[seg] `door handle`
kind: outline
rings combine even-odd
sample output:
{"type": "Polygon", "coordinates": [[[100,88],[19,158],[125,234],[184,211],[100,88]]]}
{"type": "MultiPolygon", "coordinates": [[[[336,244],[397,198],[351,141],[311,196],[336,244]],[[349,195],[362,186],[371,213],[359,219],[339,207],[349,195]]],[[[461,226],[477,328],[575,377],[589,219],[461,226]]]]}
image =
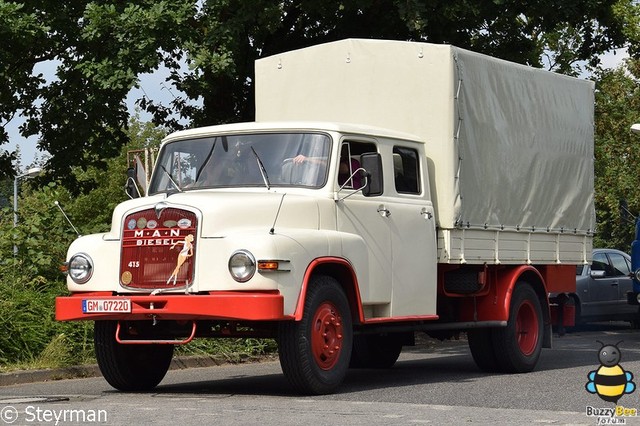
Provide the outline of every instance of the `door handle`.
{"type": "Polygon", "coordinates": [[[379,205],[377,209],[377,212],[383,217],[388,217],[392,214],[391,213],[384,205],[379,205]]]}
{"type": "Polygon", "coordinates": [[[433,215],[429,210],[428,212],[427,208],[422,208],[420,214],[426,219],[430,219],[434,216],[433,215]]]}

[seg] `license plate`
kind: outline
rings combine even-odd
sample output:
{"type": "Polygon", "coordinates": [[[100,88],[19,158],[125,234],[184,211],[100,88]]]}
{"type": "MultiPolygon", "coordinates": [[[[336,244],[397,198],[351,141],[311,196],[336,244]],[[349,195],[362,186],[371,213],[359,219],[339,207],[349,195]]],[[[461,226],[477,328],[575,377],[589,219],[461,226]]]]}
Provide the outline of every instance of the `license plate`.
{"type": "Polygon", "coordinates": [[[87,314],[94,313],[131,313],[131,301],[128,299],[84,299],[82,302],[82,311],[87,314]]]}

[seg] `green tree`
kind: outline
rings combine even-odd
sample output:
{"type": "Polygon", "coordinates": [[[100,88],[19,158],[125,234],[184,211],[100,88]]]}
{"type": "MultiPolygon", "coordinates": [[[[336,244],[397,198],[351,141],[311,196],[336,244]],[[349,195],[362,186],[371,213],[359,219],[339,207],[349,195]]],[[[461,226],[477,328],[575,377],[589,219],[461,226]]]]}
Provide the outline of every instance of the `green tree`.
{"type": "MultiPolygon", "coordinates": [[[[184,93],[165,106],[144,97],[139,106],[153,114],[155,122],[173,129],[181,127],[177,118],[187,119],[192,126],[253,119],[254,110],[253,89],[253,62],[257,58],[288,50],[349,37],[380,38],[448,43],[534,66],[546,65],[563,72],[576,72],[579,60],[597,64],[597,55],[613,48],[628,46],[633,57],[639,53],[638,20],[640,6],[635,0],[484,0],[473,2],[466,0],[281,0],[161,0],[66,2],[25,0],[19,3],[0,2],[0,77],[8,83],[0,88],[0,127],[21,114],[27,120],[22,129],[23,135],[38,135],[40,148],[51,153],[46,170],[74,193],[85,193],[98,185],[92,179],[76,182],[73,167],[105,166],[104,160],[117,155],[126,141],[125,131],[129,115],[124,100],[131,88],[136,86],[140,75],[165,66],[170,71],[169,83],[184,93]],[[42,62],[56,67],[56,78],[48,79],[36,70],[42,62]]],[[[11,156],[0,157],[0,172],[4,169],[11,156]]],[[[0,132],[0,142],[6,141],[6,133],[0,132]]]]}
{"type": "MultiPolygon", "coordinates": [[[[42,41],[46,40],[49,28],[36,17],[35,13],[29,13],[24,4],[0,1],[0,37],[3,41],[0,51],[0,79],[3,83],[0,87],[0,145],[8,141],[8,135],[4,127],[11,121],[16,118],[21,112],[32,111],[34,103],[37,98],[38,86],[44,82],[40,75],[34,73],[34,65],[41,61],[46,60],[48,47],[42,41]]],[[[4,151],[0,155],[0,176],[12,176],[12,163],[15,159],[15,154],[4,151]]]]}
{"type": "MultiPolygon", "coordinates": [[[[0,78],[7,83],[0,86],[0,127],[4,128],[8,122],[21,115],[27,119],[20,132],[25,136],[39,135],[38,147],[52,154],[47,164],[49,175],[61,180],[75,193],[85,192],[97,186],[93,180],[77,182],[72,171],[74,166],[87,167],[93,164],[105,168],[104,159],[117,156],[127,140],[125,132],[129,116],[125,100],[130,89],[136,85],[140,74],[155,71],[165,56],[170,57],[183,41],[179,32],[187,29],[183,22],[196,15],[196,0],[139,0],[135,2],[68,2],[27,0],[19,3],[0,2],[0,33],[4,42],[0,45],[0,78]],[[46,81],[40,70],[43,64],[56,68],[55,77],[46,81]]],[[[0,158],[0,172],[11,175],[10,162],[13,158],[7,154],[0,158]]],[[[6,142],[7,134],[3,130],[0,134],[0,143],[6,142]]]]}
{"type": "Polygon", "coordinates": [[[106,160],[105,168],[92,166],[84,170],[78,166],[73,169],[76,179],[80,182],[91,181],[96,183],[96,188],[91,192],[75,196],[68,207],[70,216],[82,235],[108,231],[111,224],[112,213],[116,205],[128,199],[125,191],[126,171],[129,166],[128,162],[133,157],[128,156],[128,151],[149,149],[157,152],[161,141],[168,131],[164,128],[156,126],[149,122],[142,123],[137,115],[130,120],[126,133],[128,142],[121,150],[119,156],[106,160]]]}
{"type": "Polygon", "coordinates": [[[640,60],[628,60],[624,65],[614,70],[600,71],[597,76],[596,92],[595,151],[595,187],[598,230],[593,246],[612,247],[628,252],[634,236],[634,220],[636,215],[640,215],[640,174],[637,169],[640,162],[640,136],[630,133],[631,124],[640,122],[640,60]]]}

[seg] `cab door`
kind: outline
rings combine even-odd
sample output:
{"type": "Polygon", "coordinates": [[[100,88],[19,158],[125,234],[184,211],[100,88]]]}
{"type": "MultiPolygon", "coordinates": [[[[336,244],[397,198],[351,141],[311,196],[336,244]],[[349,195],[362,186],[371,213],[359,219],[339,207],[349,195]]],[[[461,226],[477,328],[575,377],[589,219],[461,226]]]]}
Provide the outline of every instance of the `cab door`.
{"type": "MultiPolygon", "coordinates": [[[[338,230],[359,234],[365,241],[367,248],[369,281],[360,284],[363,303],[372,316],[377,318],[422,317],[436,314],[437,265],[436,260],[436,236],[434,210],[430,197],[427,179],[427,172],[421,145],[408,142],[404,145],[395,145],[390,141],[379,141],[377,148],[383,160],[383,173],[382,194],[366,197],[359,191],[344,195],[338,205],[338,230]]],[[[350,142],[352,152],[360,153],[361,149],[357,143],[350,142]]]]}
{"type": "Polygon", "coordinates": [[[390,177],[391,188],[386,188],[392,197],[386,197],[384,209],[388,210],[388,215],[385,219],[391,236],[392,297],[391,313],[393,317],[436,315],[437,268],[436,251],[436,235],[434,211],[429,192],[426,168],[420,146],[405,146],[395,144],[389,151],[387,169],[394,172],[386,174],[390,177]]]}
{"type": "Polygon", "coordinates": [[[356,179],[348,179],[359,168],[359,163],[355,162],[363,152],[378,152],[378,147],[375,142],[347,140],[342,142],[339,154],[340,165],[347,164],[347,171],[340,171],[335,183],[339,200],[337,204],[337,230],[363,240],[362,252],[353,252],[353,249],[345,249],[344,256],[358,267],[359,263],[354,261],[359,258],[365,258],[366,270],[356,270],[358,277],[359,290],[362,302],[365,308],[365,317],[388,317],[390,313],[390,308],[392,289],[391,284],[392,264],[390,231],[385,219],[378,211],[379,202],[376,197],[364,197],[356,179]]]}

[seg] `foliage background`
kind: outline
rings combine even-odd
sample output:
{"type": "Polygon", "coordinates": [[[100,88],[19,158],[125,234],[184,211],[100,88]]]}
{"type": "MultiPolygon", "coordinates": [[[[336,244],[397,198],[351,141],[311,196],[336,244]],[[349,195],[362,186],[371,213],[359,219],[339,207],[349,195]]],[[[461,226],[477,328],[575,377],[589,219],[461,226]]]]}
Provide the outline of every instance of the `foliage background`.
{"type": "MultiPolygon", "coordinates": [[[[612,49],[626,47],[632,58],[640,56],[640,5],[637,0],[191,0],[160,0],[61,2],[54,0],[24,0],[17,2],[0,0],[0,103],[0,144],[8,140],[4,125],[19,116],[26,120],[20,130],[23,136],[37,136],[39,147],[52,155],[45,164],[49,174],[76,195],[98,187],[92,179],[79,181],[72,168],[93,165],[104,169],[106,159],[116,156],[127,141],[128,109],[124,98],[138,83],[139,76],[162,67],[168,70],[167,87],[175,89],[176,97],[168,104],[162,105],[144,95],[137,104],[153,116],[154,123],[175,130],[183,126],[181,119],[187,119],[189,127],[254,119],[253,64],[256,58],[344,38],[379,38],[447,43],[504,59],[574,75],[599,63],[599,55],[612,49]],[[55,76],[42,75],[42,64],[55,68],[55,76]]],[[[12,153],[0,153],[0,173],[12,174],[12,153]]]]}
{"type": "Polygon", "coordinates": [[[14,242],[19,247],[17,256],[4,256],[0,265],[0,367],[15,364],[37,367],[82,363],[93,358],[92,336],[93,322],[56,322],[54,316],[55,296],[66,294],[66,285],[59,268],[65,260],[67,248],[76,236],[74,232],[54,203],[58,201],[82,234],[107,231],[110,224],[112,210],[120,202],[126,200],[123,171],[127,169],[126,149],[139,149],[151,145],[158,145],[166,131],[149,124],[145,125],[134,119],[128,129],[130,141],[119,156],[109,160],[104,170],[91,166],[85,170],[74,168],[78,181],[91,179],[98,183],[96,189],[87,194],[74,196],[60,184],[55,182],[40,184],[36,181],[21,181],[18,227],[13,228],[13,209],[8,206],[3,209],[0,218],[0,253],[12,254],[14,242]]]}
{"type": "Polygon", "coordinates": [[[597,218],[597,232],[593,246],[617,248],[628,253],[634,237],[634,224],[636,217],[640,216],[640,141],[640,135],[632,134],[629,129],[632,124],[640,122],[640,60],[628,60],[623,67],[612,70],[600,70],[596,75],[595,154],[595,198],[597,218]]]}
{"type": "MultiPolygon", "coordinates": [[[[38,146],[50,155],[37,163],[47,171],[41,178],[21,181],[19,225],[14,229],[11,208],[13,177],[24,170],[19,152],[0,152],[0,207],[0,296],[0,368],[19,363],[37,366],[80,363],[92,358],[92,323],[60,323],[54,321],[54,298],[67,291],[58,268],[75,235],[53,203],[57,199],[83,234],[105,231],[110,224],[112,207],[123,200],[127,150],[156,146],[165,133],[183,127],[253,120],[253,60],[279,52],[349,37],[380,38],[448,43],[509,60],[572,75],[591,75],[596,82],[595,197],[598,227],[594,245],[628,250],[633,234],[633,217],[640,213],[639,136],[630,134],[629,125],[640,121],[640,3],[636,0],[476,0],[351,0],[161,0],[62,2],[51,0],[0,1],[0,145],[8,140],[7,124],[18,117],[25,120],[20,130],[23,136],[37,136],[38,146]],[[167,86],[177,94],[169,104],[161,104],[145,95],[136,102],[149,123],[130,116],[125,97],[139,82],[139,76],[161,68],[168,70],[167,86]],[[599,54],[624,47],[631,57],[622,68],[611,70],[599,69],[599,54]],[[43,63],[55,69],[55,76],[44,76],[40,70],[43,63]],[[12,256],[13,244],[19,247],[18,256],[12,256]]],[[[198,350],[263,352],[273,350],[273,342],[243,341],[230,348],[193,345],[198,350]]]]}

